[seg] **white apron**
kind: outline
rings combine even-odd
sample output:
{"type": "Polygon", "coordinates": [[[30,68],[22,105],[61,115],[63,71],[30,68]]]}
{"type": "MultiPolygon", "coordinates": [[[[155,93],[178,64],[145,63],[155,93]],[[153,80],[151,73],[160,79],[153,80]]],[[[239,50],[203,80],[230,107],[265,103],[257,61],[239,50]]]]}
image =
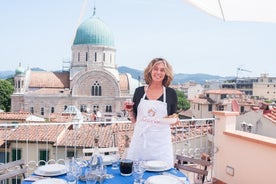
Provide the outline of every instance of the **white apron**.
{"type": "Polygon", "coordinates": [[[166,90],[164,86],[163,89],[164,101],[154,100],[145,100],[146,95],[147,91],[146,87],[145,93],[140,102],[138,106],[137,112],[137,116],[133,135],[129,149],[128,148],[127,158],[133,160],[145,160],[143,161],[152,160],[159,160],[167,162],[170,167],[173,167],[173,154],[171,136],[171,130],[169,125],[165,124],[160,124],[160,119],[167,116],[167,103],[165,102],[166,96],[166,90]]]}

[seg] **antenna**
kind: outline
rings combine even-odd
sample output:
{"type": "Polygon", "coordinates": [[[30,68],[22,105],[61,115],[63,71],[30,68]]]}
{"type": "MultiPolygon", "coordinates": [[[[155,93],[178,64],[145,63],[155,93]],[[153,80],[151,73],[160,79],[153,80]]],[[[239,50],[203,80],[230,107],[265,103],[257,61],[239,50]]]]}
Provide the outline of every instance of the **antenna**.
{"type": "Polygon", "coordinates": [[[252,71],[239,67],[237,67],[237,71],[236,75],[235,86],[234,85],[235,89],[237,89],[237,85],[239,76],[239,72],[241,71],[246,72],[252,72],[252,71]]]}
{"type": "Polygon", "coordinates": [[[252,72],[252,71],[239,67],[238,66],[237,71],[236,78],[238,78],[240,70],[241,71],[248,72],[252,72]]]}

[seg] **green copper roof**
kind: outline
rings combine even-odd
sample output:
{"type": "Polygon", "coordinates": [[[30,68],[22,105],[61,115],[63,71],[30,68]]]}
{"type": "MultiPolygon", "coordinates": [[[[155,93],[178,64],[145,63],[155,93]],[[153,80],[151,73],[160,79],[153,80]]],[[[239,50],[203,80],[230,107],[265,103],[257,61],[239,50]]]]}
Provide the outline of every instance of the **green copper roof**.
{"type": "Polygon", "coordinates": [[[107,46],[114,47],[114,39],[113,34],[106,24],[105,24],[98,18],[94,16],[85,21],[78,27],[74,42],[73,44],[75,45],[84,44],[102,45],[107,46]]]}
{"type": "Polygon", "coordinates": [[[21,67],[21,63],[18,64],[20,65],[16,68],[15,73],[15,75],[22,74],[26,73],[25,72],[24,68],[21,67]]]}

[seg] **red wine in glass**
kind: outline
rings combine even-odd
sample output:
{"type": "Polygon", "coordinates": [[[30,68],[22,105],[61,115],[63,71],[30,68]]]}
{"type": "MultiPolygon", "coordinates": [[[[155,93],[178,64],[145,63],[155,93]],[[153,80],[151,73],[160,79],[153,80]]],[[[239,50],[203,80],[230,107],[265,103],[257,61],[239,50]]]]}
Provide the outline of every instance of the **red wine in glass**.
{"type": "Polygon", "coordinates": [[[125,104],[126,109],[130,109],[129,110],[133,108],[134,103],[129,99],[128,99],[125,104]]]}

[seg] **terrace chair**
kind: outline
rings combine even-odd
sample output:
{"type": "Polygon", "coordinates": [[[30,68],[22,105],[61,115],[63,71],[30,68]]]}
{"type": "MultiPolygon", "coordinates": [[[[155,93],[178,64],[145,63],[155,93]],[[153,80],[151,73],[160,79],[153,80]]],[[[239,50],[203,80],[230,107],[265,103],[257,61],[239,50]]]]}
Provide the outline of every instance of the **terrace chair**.
{"type": "Polygon", "coordinates": [[[15,176],[19,176],[21,175],[24,179],[25,177],[25,173],[27,172],[27,168],[23,166],[25,166],[25,161],[23,160],[16,160],[18,161],[9,162],[5,164],[0,165],[0,181],[15,177],[15,176]]]}
{"type": "Polygon", "coordinates": [[[207,154],[203,153],[200,159],[198,159],[186,156],[180,155],[176,155],[176,159],[175,168],[179,170],[183,170],[191,172],[196,173],[198,182],[199,182],[202,184],[205,182],[205,178],[207,177],[208,173],[208,167],[211,165],[210,160],[210,156],[207,154]]]}

